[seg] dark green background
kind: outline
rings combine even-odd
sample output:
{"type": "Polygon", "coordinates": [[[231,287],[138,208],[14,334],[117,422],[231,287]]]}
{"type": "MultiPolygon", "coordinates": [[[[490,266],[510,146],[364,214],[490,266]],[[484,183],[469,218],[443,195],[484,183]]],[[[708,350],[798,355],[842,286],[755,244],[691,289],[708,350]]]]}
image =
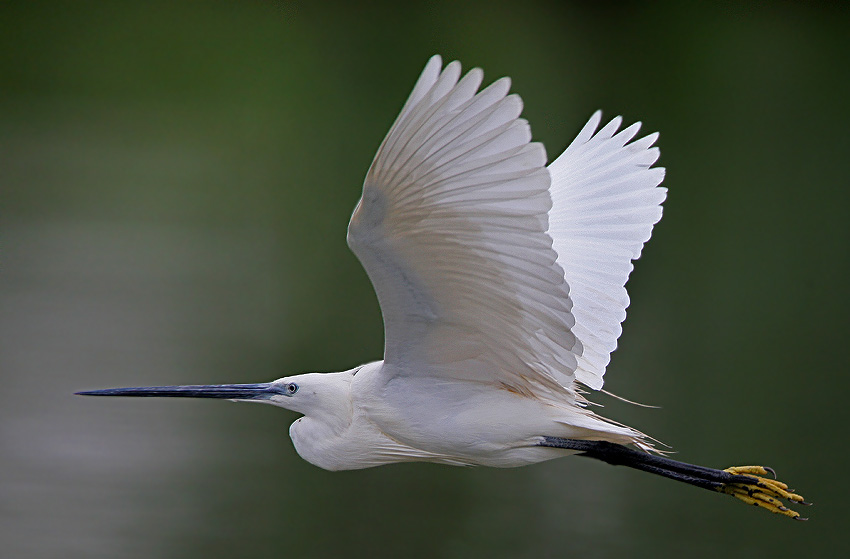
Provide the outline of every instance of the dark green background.
{"type": "Polygon", "coordinates": [[[7,557],[298,557],[344,556],[662,557],[824,556],[846,547],[848,341],[850,55],[847,4],[616,3],[525,2],[447,4],[206,2],[101,3],[3,2],[0,12],[0,546],[7,557]],[[767,462],[814,503],[808,524],[791,522],[697,489],[573,457],[512,471],[413,464],[342,473],[326,473],[298,459],[286,433],[295,415],[275,408],[221,402],[96,400],[70,396],[74,390],[126,385],[265,381],[299,371],[345,369],[382,355],[381,318],[368,280],[343,240],[370,159],[428,57],[435,53],[485,69],[487,81],[510,74],[537,137],[555,157],[597,107],[659,132],[669,194],[664,216],[629,285],[633,305],[605,388],[662,410],[634,407],[599,396],[607,414],[672,444],[677,458],[712,466],[767,462]]]}

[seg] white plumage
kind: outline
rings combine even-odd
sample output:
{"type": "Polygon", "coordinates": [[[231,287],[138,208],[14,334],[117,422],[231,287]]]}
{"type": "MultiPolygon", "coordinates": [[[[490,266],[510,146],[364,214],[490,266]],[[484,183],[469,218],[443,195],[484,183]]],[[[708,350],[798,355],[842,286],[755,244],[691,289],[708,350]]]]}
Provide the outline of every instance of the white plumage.
{"type": "Polygon", "coordinates": [[[651,168],[660,155],[659,148],[652,147],[658,136],[657,132],[632,142],[640,127],[640,122],[618,132],[622,119],[618,116],[597,132],[602,113],[596,112],[568,148],[548,168],[552,178],[550,190],[553,205],[549,213],[549,231],[568,285],[576,323],[572,331],[583,345],[575,375],[578,381],[595,390],[602,389],[604,372],[619,337],[629,299],[624,286],[633,267],[630,261],[639,258],[643,245],[650,237],[653,226],[662,216],[661,204],[666,196],[666,189],[658,186],[664,178],[664,168],[651,168]]]}

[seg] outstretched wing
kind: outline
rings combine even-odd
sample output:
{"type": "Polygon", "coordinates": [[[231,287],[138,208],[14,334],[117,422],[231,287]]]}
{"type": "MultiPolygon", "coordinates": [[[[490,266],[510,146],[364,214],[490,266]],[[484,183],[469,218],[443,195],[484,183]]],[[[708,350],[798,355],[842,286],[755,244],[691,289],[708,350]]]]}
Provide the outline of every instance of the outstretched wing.
{"type": "Polygon", "coordinates": [[[623,119],[618,116],[597,132],[602,113],[596,112],[569,147],[549,167],[552,178],[551,193],[553,204],[550,214],[550,233],[568,284],[576,323],[572,330],[583,346],[575,376],[584,385],[597,390],[603,386],[603,376],[619,337],[629,300],[624,286],[633,268],[631,261],[639,257],[644,244],[650,237],[653,226],[661,218],[666,189],[658,186],[664,178],[664,168],[650,168],[659,158],[659,148],[650,146],[657,140],[657,132],[632,142],[640,127],[639,122],[617,133],[623,119]]]}
{"type": "Polygon", "coordinates": [[[508,95],[510,81],[504,77],[478,93],[483,74],[475,68],[461,79],[460,63],[452,62],[441,71],[442,60],[436,55],[429,61],[397,119],[379,149],[366,178],[362,196],[349,223],[348,243],[367,271],[377,293],[385,324],[385,361],[402,374],[444,376],[466,380],[502,383],[507,389],[539,393],[540,387],[571,391],[580,345],[570,330],[574,323],[568,289],[547,229],[551,203],[545,151],[539,143],[532,143],[528,123],[519,117],[523,105],[518,95],[508,95]]]}

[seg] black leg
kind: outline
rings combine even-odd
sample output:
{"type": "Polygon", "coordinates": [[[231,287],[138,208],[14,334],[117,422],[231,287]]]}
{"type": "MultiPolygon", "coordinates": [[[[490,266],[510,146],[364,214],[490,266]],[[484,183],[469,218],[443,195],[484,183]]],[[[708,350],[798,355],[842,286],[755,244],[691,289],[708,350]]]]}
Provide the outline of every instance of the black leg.
{"type": "Polygon", "coordinates": [[[784,507],[778,499],[785,499],[802,504],[806,504],[801,497],[788,490],[786,484],[759,476],[769,474],[775,475],[772,469],[759,466],[749,466],[722,470],[690,464],[632,449],[625,446],[605,441],[595,441],[571,439],[544,436],[539,446],[579,451],[579,455],[597,459],[612,465],[621,465],[658,475],[699,487],[729,494],[745,502],[797,519],[802,519],[799,514],[784,507]]]}
{"type": "Polygon", "coordinates": [[[568,439],[553,437],[545,437],[540,446],[577,450],[581,452],[580,456],[597,459],[612,465],[621,465],[637,469],[707,489],[715,490],[723,484],[732,482],[757,484],[758,480],[754,477],[746,480],[746,476],[739,476],[717,469],[703,467],[682,462],[632,449],[625,446],[605,441],[595,441],[568,439]]]}

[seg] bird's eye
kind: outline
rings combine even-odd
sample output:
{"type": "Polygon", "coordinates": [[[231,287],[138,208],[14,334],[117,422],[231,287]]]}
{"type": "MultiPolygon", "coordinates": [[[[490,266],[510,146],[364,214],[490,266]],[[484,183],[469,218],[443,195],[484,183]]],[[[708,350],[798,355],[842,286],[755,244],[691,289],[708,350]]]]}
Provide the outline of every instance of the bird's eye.
{"type": "Polygon", "coordinates": [[[285,389],[287,393],[287,394],[292,395],[296,393],[298,389],[298,385],[294,383],[291,383],[287,384],[285,389]]]}

